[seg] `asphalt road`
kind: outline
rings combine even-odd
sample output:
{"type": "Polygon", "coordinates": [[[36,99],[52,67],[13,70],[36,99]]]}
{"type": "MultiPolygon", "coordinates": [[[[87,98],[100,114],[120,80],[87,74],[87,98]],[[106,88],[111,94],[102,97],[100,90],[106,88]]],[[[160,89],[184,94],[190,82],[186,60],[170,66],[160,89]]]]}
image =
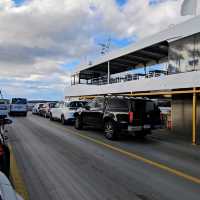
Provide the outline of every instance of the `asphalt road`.
{"type": "Polygon", "coordinates": [[[100,131],[89,130],[77,131],[71,126],[63,126],[57,122],[51,122],[47,119],[29,114],[27,118],[21,117],[14,118],[14,122],[9,129],[9,140],[13,148],[15,155],[18,164],[29,192],[30,200],[132,200],[200,200],[200,148],[188,145],[184,145],[157,140],[150,137],[144,141],[137,140],[133,138],[124,138],[118,142],[109,141],[104,138],[100,131]],[[168,170],[169,168],[173,171],[168,170]]]}

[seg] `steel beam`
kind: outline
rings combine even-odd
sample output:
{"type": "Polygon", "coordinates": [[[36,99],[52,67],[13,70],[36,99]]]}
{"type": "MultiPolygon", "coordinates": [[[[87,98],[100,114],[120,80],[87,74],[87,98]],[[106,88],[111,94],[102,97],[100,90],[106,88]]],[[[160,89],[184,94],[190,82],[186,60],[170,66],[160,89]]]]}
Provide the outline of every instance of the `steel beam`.
{"type": "MultiPolygon", "coordinates": [[[[183,90],[179,91],[169,91],[163,92],[165,91],[161,92],[151,92],[135,93],[132,92],[128,94],[124,94],[126,95],[131,96],[154,96],[159,95],[157,96],[162,95],[168,95],[183,94],[193,94],[193,90],[183,90]]],[[[196,90],[195,93],[200,93],[200,90],[196,90]]]]}

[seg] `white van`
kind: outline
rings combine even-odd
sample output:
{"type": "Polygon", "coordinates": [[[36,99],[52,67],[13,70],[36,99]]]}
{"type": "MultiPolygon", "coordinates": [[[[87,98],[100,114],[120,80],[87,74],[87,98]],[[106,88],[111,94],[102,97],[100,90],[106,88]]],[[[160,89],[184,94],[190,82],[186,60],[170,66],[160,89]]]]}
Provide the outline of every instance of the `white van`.
{"type": "Polygon", "coordinates": [[[10,115],[13,116],[11,115],[16,115],[21,114],[19,115],[27,116],[28,108],[27,99],[25,98],[12,98],[10,106],[10,115]]]}
{"type": "Polygon", "coordinates": [[[7,99],[0,99],[0,118],[4,118],[8,116],[9,108],[9,100],[7,99]]]}

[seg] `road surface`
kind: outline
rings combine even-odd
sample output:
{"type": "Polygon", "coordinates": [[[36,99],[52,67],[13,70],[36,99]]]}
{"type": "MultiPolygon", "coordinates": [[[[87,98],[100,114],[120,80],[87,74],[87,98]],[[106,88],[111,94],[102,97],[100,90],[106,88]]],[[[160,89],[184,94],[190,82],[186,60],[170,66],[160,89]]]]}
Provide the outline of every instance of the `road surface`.
{"type": "Polygon", "coordinates": [[[140,141],[133,138],[124,138],[120,141],[116,142],[106,140],[100,132],[88,129],[81,131],[77,131],[71,126],[64,126],[57,122],[53,122],[43,118],[29,114],[27,118],[21,117],[13,118],[14,122],[9,129],[9,140],[13,148],[16,159],[29,193],[30,200],[179,200],[200,200],[200,148],[157,140],[150,137],[144,141],[140,141]]]}

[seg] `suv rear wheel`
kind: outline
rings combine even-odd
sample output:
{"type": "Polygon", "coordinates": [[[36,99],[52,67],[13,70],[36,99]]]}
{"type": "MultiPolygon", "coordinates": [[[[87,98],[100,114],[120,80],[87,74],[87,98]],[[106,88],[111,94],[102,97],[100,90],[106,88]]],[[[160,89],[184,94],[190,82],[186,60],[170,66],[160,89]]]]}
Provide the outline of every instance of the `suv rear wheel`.
{"type": "Polygon", "coordinates": [[[104,123],[104,134],[106,138],[110,140],[114,140],[118,138],[117,130],[116,127],[115,123],[111,120],[107,121],[104,123]]]}
{"type": "Polygon", "coordinates": [[[53,121],[54,120],[51,112],[50,114],[50,118],[49,116],[50,121],[53,121]]]}
{"type": "Polygon", "coordinates": [[[75,119],[75,128],[79,130],[81,130],[83,127],[82,121],[80,116],[77,116],[75,119]]]}
{"type": "Polygon", "coordinates": [[[62,125],[66,125],[66,121],[64,117],[64,115],[61,116],[61,121],[62,125]]]}

